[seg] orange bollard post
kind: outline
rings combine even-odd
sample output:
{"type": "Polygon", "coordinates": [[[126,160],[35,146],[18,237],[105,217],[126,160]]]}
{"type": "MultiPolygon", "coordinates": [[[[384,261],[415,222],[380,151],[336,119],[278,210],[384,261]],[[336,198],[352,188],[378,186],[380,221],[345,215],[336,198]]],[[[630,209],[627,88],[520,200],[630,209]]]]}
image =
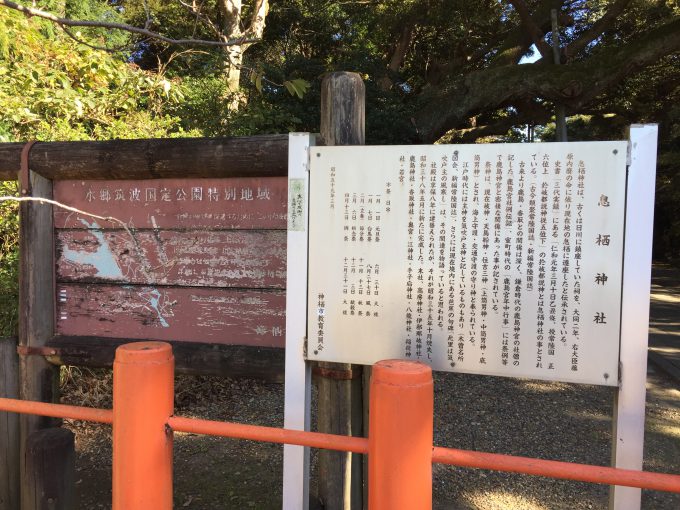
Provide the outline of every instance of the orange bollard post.
{"type": "Polygon", "coordinates": [[[433,395],[433,385],[431,368],[421,363],[395,360],[377,362],[373,367],[370,393],[368,477],[369,483],[369,510],[430,510],[432,506],[433,395]]]}
{"type": "Polygon", "coordinates": [[[161,342],[139,342],[120,346],[116,351],[114,367],[113,414],[113,510],[171,510],[173,501],[172,488],[172,432],[167,424],[174,408],[174,361],[171,345],[161,342]]]}

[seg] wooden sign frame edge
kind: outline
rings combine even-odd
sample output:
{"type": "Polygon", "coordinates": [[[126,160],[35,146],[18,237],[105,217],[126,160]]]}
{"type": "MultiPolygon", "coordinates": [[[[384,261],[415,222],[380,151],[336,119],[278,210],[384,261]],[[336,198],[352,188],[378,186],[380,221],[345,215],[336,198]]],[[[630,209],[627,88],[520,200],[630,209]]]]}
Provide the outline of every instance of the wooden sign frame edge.
{"type": "MultiPolygon", "coordinates": [[[[198,169],[179,176],[202,178],[253,177],[285,176],[288,135],[264,135],[260,136],[208,139],[176,139],[124,140],[73,142],[38,142],[31,147],[28,159],[35,197],[52,198],[52,184],[54,180],[84,179],[146,179],[178,177],[178,168],[189,162],[198,169]],[[251,151],[262,157],[266,162],[254,166],[251,151]],[[211,164],[196,164],[207,159],[211,159],[211,164]],[[121,161],[127,162],[124,169],[118,167],[121,161]],[[98,163],[84,165],[87,159],[98,163]],[[105,168],[98,174],[98,165],[105,168]],[[272,167],[264,170],[265,163],[272,167]],[[184,157],[176,158],[181,151],[184,157]]],[[[55,319],[56,307],[54,265],[54,234],[52,221],[35,221],[32,214],[53,215],[53,206],[46,204],[23,203],[21,209],[24,219],[20,237],[26,245],[21,259],[20,290],[21,315],[19,343],[31,353],[22,357],[22,365],[42,364],[40,369],[26,371],[40,373],[47,366],[71,364],[77,366],[112,367],[115,350],[125,339],[55,335],[55,319]],[[50,270],[39,271],[44,277],[33,282],[28,266],[34,267],[38,262],[50,270]],[[46,325],[38,336],[30,333],[32,323],[46,325]],[[43,295],[46,301],[39,306],[32,306],[32,297],[43,295]],[[33,249],[37,239],[43,244],[52,244],[51,248],[33,249]],[[30,290],[35,285],[41,285],[41,292],[30,290]],[[50,293],[45,292],[48,287],[53,288],[50,293]]],[[[255,377],[274,382],[282,382],[284,378],[284,349],[252,346],[205,344],[198,342],[176,342],[176,366],[179,373],[210,375],[255,377]],[[258,361],[249,372],[248,365],[253,359],[258,361]],[[205,364],[204,369],[196,368],[197,360],[205,364]]],[[[20,153],[25,144],[0,144],[0,178],[16,177],[16,170],[10,175],[5,169],[16,158],[15,170],[19,165],[20,153]]],[[[26,398],[41,400],[40,396],[26,389],[26,398]]],[[[50,386],[40,383],[35,388],[44,388],[50,386]]]]}

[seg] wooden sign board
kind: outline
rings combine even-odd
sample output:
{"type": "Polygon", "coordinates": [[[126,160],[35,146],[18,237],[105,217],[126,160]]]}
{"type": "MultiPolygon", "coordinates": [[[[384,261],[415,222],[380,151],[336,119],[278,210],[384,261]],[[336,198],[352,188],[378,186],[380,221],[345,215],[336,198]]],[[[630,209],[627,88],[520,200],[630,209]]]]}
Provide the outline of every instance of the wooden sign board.
{"type": "Polygon", "coordinates": [[[354,147],[314,147],[310,160],[310,226],[308,359],[349,363],[372,364],[382,359],[397,358],[426,362],[438,370],[609,385],[618,385],[620,322],[626,188],[626,142],[583,142],[577,143],[432,146],[354,147]]]}
{"type": "Polygon", "coordinates": [[[86,336],[270,347],[285,347],[285,298],[287,181],[282,177],[265,178],[120,180],[114,181],[55,181],[54,200],[94,215],[115,218],[120,221],[108,221],[57,208],[54,213],[56,248],[57,335],[86,336]]]}

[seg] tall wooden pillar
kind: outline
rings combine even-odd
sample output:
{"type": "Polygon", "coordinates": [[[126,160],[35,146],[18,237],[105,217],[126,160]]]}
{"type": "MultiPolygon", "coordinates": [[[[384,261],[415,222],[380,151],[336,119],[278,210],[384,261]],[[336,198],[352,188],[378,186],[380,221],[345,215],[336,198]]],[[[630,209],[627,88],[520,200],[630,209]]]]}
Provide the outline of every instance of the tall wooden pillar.
{"type": "MultiPolygon", "coordinates": [[[[58,381],[56,368],[47,362],[43,356],[34,354],[34,349],[43,347],[54,334],[55,318],[55,296],[53,224],[52,206],[34,202],[22,202],[20,209],[20,306],[19,327],[20,377],[19,395],[21,399],[56,403],[58,396],[58,381]]],[[[26,449],[28,438],[35,431],[55,425],[55,419],[21,414],[20,421],[21,455],[21,480],[22,510],[32,510],[30,503],[30,478],[26,471],[26,449]]],[[[32,171],[23,171],[20,184],[22,195],[52,199],[52,181],[32,171]]]]}
{"type": "MultiPolygon", "coordinates": [[[[316,372],[318,384],[318,428],[320,432],[358,436],[363,436],[362,371],[361,365],[319,362],[316,372]]],[[[338,72],[327,75],[322,82],[320,145],[363,145],[365,141],[365,88],[361,78],[357,73],[338,72]]],[[[319,450],[319,496],[327,510],[357,510],[363,508],[363,489],[362,460],[360,455],[349,453],[319,450]]]]}
{"type": "MultiPolygon", "coordinates": [[[[16,413],[0,412],[0,510],[16,510],[19,506],[19,417],[16,413]]],[[[18,398],[19,389],[18,358],[16,348],[16,338],[0,338],[0,398],[18,398]]]]}

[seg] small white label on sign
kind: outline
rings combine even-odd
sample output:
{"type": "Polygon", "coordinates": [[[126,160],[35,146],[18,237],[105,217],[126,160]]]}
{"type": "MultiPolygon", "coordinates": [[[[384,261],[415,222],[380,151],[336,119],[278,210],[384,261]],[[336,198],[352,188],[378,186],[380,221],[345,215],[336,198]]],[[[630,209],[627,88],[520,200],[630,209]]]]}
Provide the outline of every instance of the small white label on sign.
{"type": "Polygon", "coordinates": [[[305,180],[300,178],[291,178],[288,183],[288,231],[305,231],[306,196],[305,180]]]}

